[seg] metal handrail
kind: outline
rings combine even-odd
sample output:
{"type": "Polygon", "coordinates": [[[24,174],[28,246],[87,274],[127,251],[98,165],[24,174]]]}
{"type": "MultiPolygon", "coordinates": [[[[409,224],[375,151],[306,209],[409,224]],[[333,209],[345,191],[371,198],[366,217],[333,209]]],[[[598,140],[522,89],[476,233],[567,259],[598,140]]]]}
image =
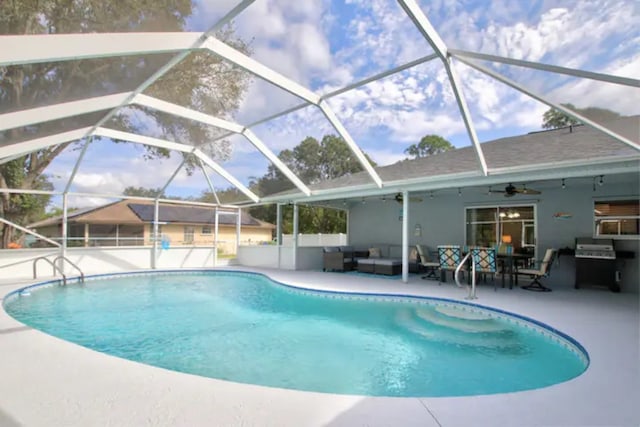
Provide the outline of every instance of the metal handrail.
{"type": "MultiPolygon", "coordinates": [[[[84,283],[85,279],[84,280],[84,275],[80,268],[74,263],[67,258],[61,255],[55,258],[53,262],[55,263],[59,260],[65,261],[71,265],[73,267],[80,273],[81,283],[84,283]]],[[[65,286],[66,284],[66,279],[65,281],[65,286]]]]}
{"type": "Polygon", "coordinates": [[[34,259],[33,266],[33,279],[37,279],[37,262],[40,260],[44,260],[48,262],[53,268],[53,273],[54,277],[56,275],[56,271],[62,275],[63,279],[63,284],[66,285],[66,275],[56,266],[55,262],[54,262],[43,256],[44,257],[38,257],[34,259]]]}
{"type": "MultiPolygon", "coordinates": [[[[475,263],[472,259],[471,278],[472,283],[470,288],[467,284],[467,286],[469,289],[469,295],[464,299],[477,299],[476,292],[476,284],[475,263]]],[[[459,274],[468,259],[472,255],[471,252],[464,256],[462,260],[456,268],[454,278],[455,276],[455,282],[458,287],[462,288],[464,286],[460,282],[459,278],[459,274]]]]}

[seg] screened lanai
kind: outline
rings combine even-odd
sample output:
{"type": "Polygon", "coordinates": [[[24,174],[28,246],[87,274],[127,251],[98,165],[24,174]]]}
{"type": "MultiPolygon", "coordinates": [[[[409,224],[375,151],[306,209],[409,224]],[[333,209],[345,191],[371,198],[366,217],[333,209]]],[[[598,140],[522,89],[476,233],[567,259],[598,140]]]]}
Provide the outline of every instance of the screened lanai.
{"type": "MultiPolygon", "coordinates": [[[[27,226],[12,217],[8,194],[48,195],[65,218],[69,210],[85,208],[116,199],[138,197],[159,203],[211,193],[213,202],[191,202],[227,212],[261,204],[327,205],[342,209],[402,195],[404,212],[409,212],[411,196],[429,200],[432,196],[498,190],[515,181],[543,188],[567,179],[586,187],[596,177],[633,182],[640,156],[637,120],[615,121],[639,115],[640,89],[634,2],[546,5],[487,5],[468,2],[441,4],[411,0],[360,2],[339,1],[290,4],[286,1],[178,1],[164,9],[118,11],[113,2],[82,10],[82,2],[67,9],[53,1],[48,9],[42,3],[6,2],[0,17],[0,166],[20,167],[21,180],[4,179],[0,188],[7,201],[2,210],[3,227],[27,226]],[[540,131],[544,113],[551,109],[565,116],[565,123],[588,127],[603,146],[595,149],[570,148],[560,154],[561,143],[518,148],[527,156],[507,155],[497,142],[540,131]],[[336,179],[301,174],[284,153],[293,152],[307,136],[320,140],[334,134],[344,153],[355,160],[361,170],[336,179]],[[406,148],[429,134],[445,136],[458,151],[459,162],[435,156],[431,162],[407,160],[406,148]],[[132,196],[124,193],[127,186],[160,189],[163,196],[132,196]],[[278,186],[258,185],[261,176],[279,176],[278,186]]],[[[397,240],[406,248],[413,223],[406,214],[397,240]]]]}

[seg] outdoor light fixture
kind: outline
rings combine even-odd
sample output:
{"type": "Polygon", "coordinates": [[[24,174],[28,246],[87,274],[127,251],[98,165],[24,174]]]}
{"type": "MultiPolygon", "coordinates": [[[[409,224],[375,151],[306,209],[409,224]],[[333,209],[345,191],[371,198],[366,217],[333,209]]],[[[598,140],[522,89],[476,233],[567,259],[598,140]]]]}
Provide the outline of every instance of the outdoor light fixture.
{"type": "Polygon", "coordinates": [[[565,181],[565,179],[562,179],[561,188],[564,189],[566,188],[565,181]]]}
{"type": "Polygon", "coordinates": [[[504,212],[500,212],[499,215],[500,218],[503,218],[507,216],[508,215],[504,212]]]}
{"type": "Polygon", "coordinates": [[[512,243],[512,236],[510,235],[503,235],[502,238],[502,243],[508,244],[512,243]]]}
{"type": "Polygon", "coordinates": [[[598,181],[599,186],[602,186],[604,184],[603,179],[603,177],[605,176],[601,175],[600,176],[599,183],[598,181]]]}
{"type": "Polygon", "coordinates": [[[462,195],[461,190],[462,189],[458,188],[458,196],[461,196],[462,195]]]}
{"type": "Polygon", "coordinates": [[[417,223],[414,228],[414,236],[419,237],[422,235],[422,228],[420,224],[418,223],[417,223]]]}
{"type": "Polygon", "coordinates": [[[387,201],[386,196],[383,196],[382,199],[383,202],[386,202],[387,201]]]}
{"type": "Polygon", "coordinates": [[[430,199],[433,199],[434,198],[433,191],[431,191],[430,195],[430,199]]]}

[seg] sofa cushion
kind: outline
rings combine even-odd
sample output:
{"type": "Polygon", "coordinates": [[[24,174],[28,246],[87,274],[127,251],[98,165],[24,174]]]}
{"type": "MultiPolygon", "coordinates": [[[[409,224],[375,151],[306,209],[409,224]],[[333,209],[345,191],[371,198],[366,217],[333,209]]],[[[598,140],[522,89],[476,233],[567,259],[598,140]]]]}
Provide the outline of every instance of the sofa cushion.
{"type": "Polygon", "coordinates": [[[380,248],[369,248],[369,257],[372,258],[381,258],[381,252],[380,248]]]}
{"type": "Polygon", "coordinates": [[[336,252],[340,252],[340,248],[338,247],[332,247],[328,246],[323,248],[323,252],[328,253],[336,252]]]}

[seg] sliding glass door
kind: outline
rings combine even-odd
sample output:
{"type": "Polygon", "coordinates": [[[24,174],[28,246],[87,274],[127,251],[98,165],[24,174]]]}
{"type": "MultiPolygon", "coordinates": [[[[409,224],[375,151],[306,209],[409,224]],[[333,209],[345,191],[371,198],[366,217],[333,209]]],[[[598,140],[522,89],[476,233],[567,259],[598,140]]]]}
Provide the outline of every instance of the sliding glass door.
{"type": "Polygon", "coordinates": [[[484,246],[493,247],[502,242],[511,244],[516,252],[526,252],[535,254],[536,236],[536,229],[535,206],[531,205],[511,206],[467,207],[466,212],[466,245],[471,246],[484,246]]]}

